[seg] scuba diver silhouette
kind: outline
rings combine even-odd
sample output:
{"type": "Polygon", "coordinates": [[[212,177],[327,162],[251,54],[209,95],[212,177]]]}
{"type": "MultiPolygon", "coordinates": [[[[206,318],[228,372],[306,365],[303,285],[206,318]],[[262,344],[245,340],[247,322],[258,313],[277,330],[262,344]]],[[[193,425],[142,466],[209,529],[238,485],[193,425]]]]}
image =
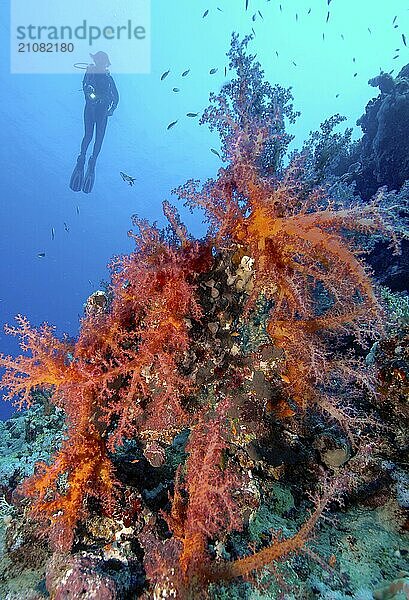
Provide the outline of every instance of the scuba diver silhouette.
{"type": "Polygon", "coordinates": [[[104,52],[100,51],[95,54],[90,54],[95,64],[88,65],[83,80],[83,89],[85,98],[84,119],[84,135],[81,145],[80,154],[70,180],[70,188],[74,191],[82,191],[89,194],[93,188],[95,177],[95,166],[97,158],[100,152],[106,129],[108,117],[112,115],[119,102],[119,95],[114,81],[108,69],[110,65],[109,56],[104,52]],[[84,178],[84,167],[87,150],[93,138],[95,128],[95,140],[92,153],[89,159],[87,170],[84,178]]]}

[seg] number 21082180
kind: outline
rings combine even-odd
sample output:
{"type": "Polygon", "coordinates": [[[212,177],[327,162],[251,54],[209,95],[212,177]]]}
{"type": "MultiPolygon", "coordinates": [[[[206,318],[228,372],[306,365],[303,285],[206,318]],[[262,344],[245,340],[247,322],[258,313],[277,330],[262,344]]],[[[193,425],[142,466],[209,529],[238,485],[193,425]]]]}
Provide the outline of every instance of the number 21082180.
{"type": "Polygon", "coordinates": [[[30,52],[37,53],[52,53],[59,52],[63,53],[70,52],[70,53],[74,51],[74,43],[51,43],[53,42],[45,43],[46,42],[38,43],[39,42],[29,43],[23,42],[18,44],[18,53],[26,53],[30,52]]]}

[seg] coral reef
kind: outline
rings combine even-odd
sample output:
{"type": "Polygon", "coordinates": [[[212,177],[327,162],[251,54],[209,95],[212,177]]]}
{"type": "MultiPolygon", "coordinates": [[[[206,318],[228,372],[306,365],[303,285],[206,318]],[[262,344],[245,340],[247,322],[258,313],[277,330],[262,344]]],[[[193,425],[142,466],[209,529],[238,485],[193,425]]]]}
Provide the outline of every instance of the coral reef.
{"type": "MultiPolygon", "coordinates": [[[[226,584],[272,587],[278,594],[300,594],[308,579],[308,557],[333,573],[337,562],[337,550],[320,557],[310,543],[325,511],[345,510],[365,500],[375,510],[391,501],[393,485],[404,464],[394,453],[376,454],[380,442],[375,410],[381,411],[386,396],[396,412],[389,410],[385,422],[401,413],[400,392],[390,380],[390,335],[403,335],[386,329],[381,296],[361,256],[368,250],[365,240],[377,236],[399,252],[399,205],[395,195],[380,191],[369,201],[331,195],[331,188],[311,178],[311,166],[301,152],[284,167],[283,160],[290,141],[284,123],[295,119],[290,91],[265,83],[260,65],[247,53],[248,37],[241,41],[234,34],[228,59],[235,76],[212,98],[201,120],[220,133],[225,167],[203,185],[190,180],[175,192],[191,208],[203,208],[210,229],[203,241],[191,238],[174,207],[165,201],[162,207],[169,224],[163,232],[134,216],[134,252],[111,260],[111,284],[88,299],[77,340],[58,339],[47,323],[35,330],[22,315],[6,331],[21,338],[22,356],[1,356],[0,364],[5,370],[1,383],[19,408],[35,409],[33,396],[45,393],[44,410],[63,411],[66,428],[51,459],[40,461],[27,479],[8,480],[5,500],[14,510],[7,523],[7,552],[15,562],[26,558],[26,548],[15,544],[13,533],[30,523],[29,534],[40,539],[46,590],[52,598],[217,598],[226,584]],[[272,516],[267,499],[280,490],[281,485],[282,520],[272,516]],[[300,582],[286,585],[280,568],[288,559],[300,582]],[[257,530],[256,523],[263,516],[270,526],[257,530]]],[[[340,569],[336,589],[354,590],[340,569]]],[[[394,518],[403,529],[405,521],[397,505],[394,518]]],[[[393,579],[396,561],[392,561],[387,570],[393,579]]],[[[380,572],[375,581],[365,581],[369,586],[381,583],[380,572]]]]}
{"type": "MultiPolygon", "coordinates": [[[[370,85],[380,88],[380,94],[368,103],[365,114],[356,122],[364,131],[361,139],[352,142],[352,129],[348,128],[341,133],[336,130],[346,118],[337,114],[325,120],[318,131],[312,132],[299,153],[304,158],[307,177],[311,186],[324,185],[335,199],[353,200],[357,193],[365,200],[369,200],[383,186],[386,195],[391,192],[400,208],[401,222],[408,218],[409,177],[408,150],[408,130],[406,113],[409,109],[409,68],[407,64],[395,79],[388,73],[382,73],[369,81],[370,85]]],[[[368,262],[373,269],[378,281],[395,291],[406,291],[409,286],[409,240],[402,239],[402,252],[398,255],[391,255],[386,243],[373,238],[373,247],[368,257],[368,262]]]]}
{"type": "Polygon", "coordinates": [[[370,85],[379,88],[380,94],[367,104],[364,115],[356,123],[361,126],[364,134],[360,144],[359,152],[362,165],[362,171],[356,178],[358,190],[363,194],[373,194],[379,186],[386,186],[390,189],[398,190],[409,177],[409,131],[408,127],[409,107],[409,65],[405,65],[394,79],[389,73],[382,73],[369,81],[370,85]]]}

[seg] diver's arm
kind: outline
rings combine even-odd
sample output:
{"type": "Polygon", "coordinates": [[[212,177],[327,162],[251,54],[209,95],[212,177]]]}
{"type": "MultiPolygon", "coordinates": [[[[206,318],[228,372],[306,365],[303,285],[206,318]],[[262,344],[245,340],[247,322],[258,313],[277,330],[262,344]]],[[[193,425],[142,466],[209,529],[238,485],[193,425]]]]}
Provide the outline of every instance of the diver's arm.
{"type": "Polygon", "coordinates": [[[85,98],[87,99],[90,92],[90,88],[92,88],[92,86],[90,82],[91,80],[90,73],[89,75],[88,68],[84,76],[82,85],[85,98]]]}
{"type": "Polygon", "coordinates": [[[110,77],[110,86],[111,98],[111,102],[108,113],[110,115],[112,115],[115,109],[116,109],[119,102],[119,94],[117,88],[113,79],[111,75],[110,77]]]}
{"type": "Polygon", "coordinates": [[[88,84],[89,79],[89,75],[88,70],[87,70],[84,75],[82,85],[83,89],[85,90],[85,89],[88,84]]]}

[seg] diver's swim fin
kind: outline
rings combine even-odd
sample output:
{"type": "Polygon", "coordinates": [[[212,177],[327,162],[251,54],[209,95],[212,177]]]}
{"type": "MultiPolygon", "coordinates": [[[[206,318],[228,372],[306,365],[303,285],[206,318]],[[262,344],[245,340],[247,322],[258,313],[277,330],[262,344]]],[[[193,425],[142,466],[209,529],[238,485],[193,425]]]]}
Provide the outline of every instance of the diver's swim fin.
{"type": "Polygon", "coordinates": [[[85,156],[79,154],[76,165],[73,171],[70,182],[70,189],[76,192],[82,190],[83,183],[84,179],[84,170],[85,156]]]}
{"type": "Polygon", "coordinates": [[[92,155],[89,159],[88,166],[83,183],[82,190],[85,193],[89,193],[92,191],[95,179],[95,162],[96,162],[93,156],[92,155]]]}

